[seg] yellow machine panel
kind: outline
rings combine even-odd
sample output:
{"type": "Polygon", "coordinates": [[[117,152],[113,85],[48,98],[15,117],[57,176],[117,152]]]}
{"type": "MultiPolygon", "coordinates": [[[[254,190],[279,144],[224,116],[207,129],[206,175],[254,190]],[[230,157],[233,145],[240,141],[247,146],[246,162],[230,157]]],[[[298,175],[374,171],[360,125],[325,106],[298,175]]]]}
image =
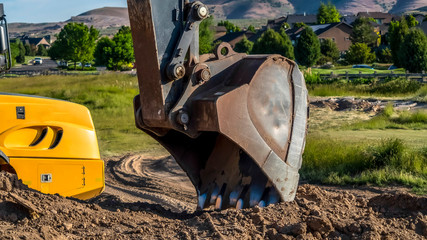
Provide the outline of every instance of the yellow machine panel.
{"type": "Polygon", "coordinates": [[[47,98],[23,95],[0,93],[0,162],[6,170],[8,165],[12,167],[22,181],[30,187],[45,193],[53,194],[57,193],[64,196],[70,196],[82,199],[88,199],[101,193],[104,188],[104,163],[100,158],[95,130],[89,110],[83,106],[69,102],[47,98]]]}

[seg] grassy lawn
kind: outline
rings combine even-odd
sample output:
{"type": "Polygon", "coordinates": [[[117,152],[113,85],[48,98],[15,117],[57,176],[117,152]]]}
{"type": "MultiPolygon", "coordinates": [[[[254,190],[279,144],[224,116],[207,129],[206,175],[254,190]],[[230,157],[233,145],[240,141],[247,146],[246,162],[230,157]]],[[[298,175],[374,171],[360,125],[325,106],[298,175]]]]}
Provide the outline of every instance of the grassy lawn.
{"type": "Polygon", "coordinates": [[[333,111],[328,109],[318,108],[311,109],[309,124],[310,124],[301,172],[302,178],[310,182],[341,185],[346,184],[357,185],[362,184],[385,185],[396,184],[410,187],[418,194],[427,194],[427,115],[425,111],[413,112],[390,112],[390,106],[382,113],[377,115],[356,111],[333,111]]]}
{"type": "Polygon", "coordinates": [[[360,71],[363,74],[373,74],[376,72],[377,74],[381,74],[386,73],[388,74],[392,72],[398,74],[403,74],[405,73],[405,69],[401,68],[392,70],[372,69],[362,68],[353,68],[350,66],[346,68],[332,69],[325,69],[313,68],[310,70],[314,73],[319,74],[331,74],[332,71],[335,74],[345,74],[346,72],[349,74],[359,74],[360,71]]]}

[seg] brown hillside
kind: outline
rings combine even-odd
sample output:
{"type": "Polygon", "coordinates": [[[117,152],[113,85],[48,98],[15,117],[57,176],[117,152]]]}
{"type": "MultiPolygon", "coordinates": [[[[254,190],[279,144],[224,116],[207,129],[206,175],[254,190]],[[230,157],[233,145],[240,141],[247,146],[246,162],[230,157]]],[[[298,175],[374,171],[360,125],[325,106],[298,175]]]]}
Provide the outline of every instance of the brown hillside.
{"type": "MultiPolygon", "coordinates": [[[[251,18],[276,18],[291,13],[303,13],[312,14],[316,13],[320,5],[321,0],[245,0],[236,1],[232,0],[205,0],[204,3],[208,4],[215,17],[222,19],[226,18],[230,19],[251,18]]],[[[397,13],[411,11],[422,7],[427,6],[427,0],[331,0],[332,3],[336,5],[339,11],[343,14],[356,14],[359,12],[389,12],[397,13]]]]}

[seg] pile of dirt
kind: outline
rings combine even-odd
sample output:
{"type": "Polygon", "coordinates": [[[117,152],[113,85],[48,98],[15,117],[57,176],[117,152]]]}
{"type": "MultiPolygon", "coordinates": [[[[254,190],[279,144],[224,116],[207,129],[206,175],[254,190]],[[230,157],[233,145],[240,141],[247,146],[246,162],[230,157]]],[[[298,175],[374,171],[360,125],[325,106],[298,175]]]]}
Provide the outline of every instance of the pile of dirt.
{"type": "Polygon", "coordinates": [[[310,99],[310,108],[328,108],[334,111],[344,111],[357,110],[367,112],[372,112],[376,113],[382,110],[387,104],[392,104],[394,109],[401,110],[414,110],[425,109],[427,108],[427,104],[422,102],[403,100],[390,100],[368,99],[359,99],[351,97],[335,98],[328,98],[314,97],[310,99]]]}
{"type": "MultiPolygon", "coordinates": [[[[0,191],[0,239],[168,239],[197,239],[201,238],[216,239],[322,239],[326,238],[337,239],[424,239],[427,235],[427,197],[414,195],[403,192],[396,194],[387,193],[362,196],[346,190],[328,190],[324,187],[305,184],[300,186],[295,201],[272,205],[265,208],[256,208],[240,210],[231,209],[220,211],[207,210],[190,213],[175,213],[156,203],[149,203],[142,197],[136,202],[121,199],[120,195],[116,195],[106,192],[92,201],[84,201],[62,197],[57,195],[47,195],[28,189],[16,180],[16,176],[6,173],[0,173],[0,179],[4,187],[0,191]],[[36,211],[37,215],[31,215],[31,211],[36,211]]],[[[115,159],[118,164],[122,161],[115,159]]]]}
{"type": "Polygon", "coordinates": [[[310,107],[328,108],[335,111],[340,111],[359,110],[367,112],[377,112],[381,110],[383,106],[382,107],[381,101],[375,100],[356,99],[349,97],[344,98],[339,98],[317,99],[313,99],[310,103],[310,107]]]}

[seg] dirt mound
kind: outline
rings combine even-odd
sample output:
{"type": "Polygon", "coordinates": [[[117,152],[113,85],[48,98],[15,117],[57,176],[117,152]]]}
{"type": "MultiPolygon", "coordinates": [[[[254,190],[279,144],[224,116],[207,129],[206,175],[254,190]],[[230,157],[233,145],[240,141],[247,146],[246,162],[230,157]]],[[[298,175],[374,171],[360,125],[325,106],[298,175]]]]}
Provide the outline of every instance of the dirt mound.
{"type": "Polygon", "coordinates": [[[342,111],[357,110],[377,112],[382,109],[381,101],[374,100],[370,101],[370,100],[350,98],[339,98],[319,99],[315,99],[310,102],[310,106],[313,107],[328,108],[335,111],[342,111]]]}
{"type": "Polygon", "coordinates": [[[265,208],[256,208],[240,210],[231,209],[220,211],[196,211],[192,213],[172,211],[170,206],[177,206],[172,197],[179,191],[183,192],[184,196],[179,199],[180,204],[194,205],[194,200],[185,194],[189,186],[174,183],[167,188],[167,184],[181,178],[183,172],[176,169],[171,158],[149,158],[138,155],[128,155],[123,157],[108,159],[106,166],[106,173],[107,188],[105,193],[90,201],[82,201],[54,195],[46,195],[26,188],[16,180],[16,176],[6,173],[0,173],[2,186],[9,186],[0,191],[0,239],[178,239],[295,239],[424,239],[427,234],[427,196],[416,196],[404,192],[395,194],[388,193],[380,194],[371,192],[365,195],[360,189],[357,193],[339,188],[329,189],[325,187],[306,184],[299,186],[296,201],[272,205],[265,208]],[[153,195],[148,194],[150,178],[156,183],[161,178],[160,187],[153,188],[153,195]],[[143,179],[141,192],[132,192],[137,189],[136,183],[143,179]],[[111,168],[118,170],[117,176],[111,174],[111,168]],[[172,170],[163,169],[163,163],[168,168],[172,166],[172,170]],[[130,176],[124,176],[127,170],[130,176]],[[156,197],[162,200],[157,203],[156,197]],[[129,186],[124,183],[135,184],[129,186]]]}

